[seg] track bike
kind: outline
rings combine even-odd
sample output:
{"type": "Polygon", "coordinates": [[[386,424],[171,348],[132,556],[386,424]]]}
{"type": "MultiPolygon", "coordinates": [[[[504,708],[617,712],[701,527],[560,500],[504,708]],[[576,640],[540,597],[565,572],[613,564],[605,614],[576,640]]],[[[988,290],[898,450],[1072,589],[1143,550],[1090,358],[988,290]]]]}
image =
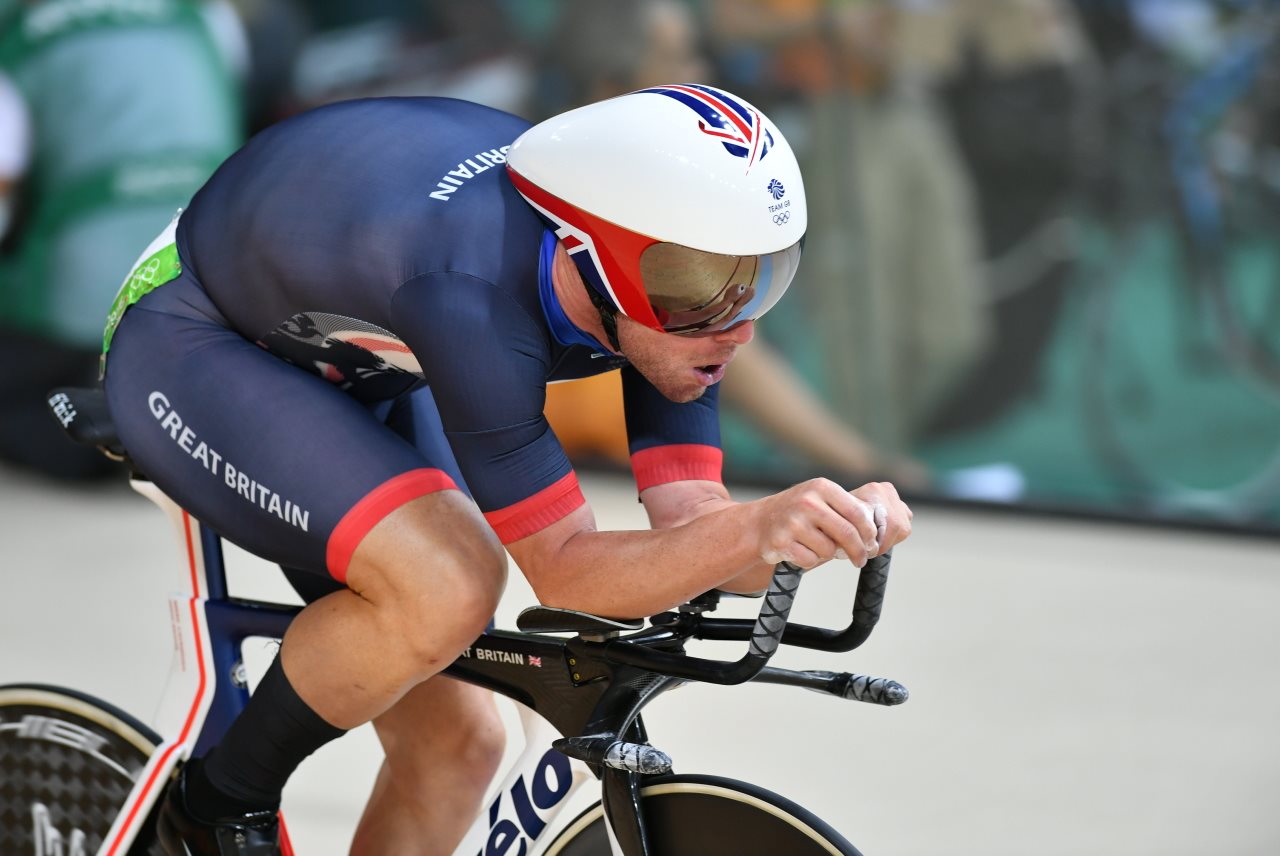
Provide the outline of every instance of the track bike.
{"type": "MultiPolygon", "coordinates": [[[[487,806],[483,806],[455,856],[704,856],[708,854],[819,856],[860,852],[829,825],[795,803],[760,787],[717,776],[674,774],[670,757],[649,742],[640,710],[670,689],[692,681],[731,685],[752,681],[809,689],[847,699],[893,706],[907,700],[907,689],[892,680],[828,671],[794,671],[766,665],[782,643],[826,651],[851,651],[867,639],[879,618],[890,562],[886,554],[861,569],[850,626],[838,631],[787,622],[802,572],[788,563],[778,565],[756,620],[711,618],[722,595],[711,591],[676,609],[644,620],[619,620],[537,605],[521,612],[516,631],[489,630],[443,672],[517,701],[526,742],[487,806]],[[692,638],[748,642],[743,658],[727,662],[688,655],[684,646],[692,638]],[[565,824],[556,822],[575,790],[595,780],[602,799],[565,824]]],[[[236,598],[228,594],[221,539],[135,470],[130,485],[162,509],[176,528],[186,559],[178,589],[169,599],[174,648],[170,675],[156,719],[150,726],[107,703],[71,689],[35,684],[0,685],[0,854],[7,856],[154,856],[162,853],[153,832],[159,798],[182,762],[215,744],[249,697],[241,644],[250,637],[280,638],[298,608],[236,598]]],[[[72,437],[123,458],[101,390],[64,389],[53,392],[49,405],[72,437]]],[[[294,853],[281,817],[282,853],[294,853]]],[[[789,726],[775,725],[780,740],[789,726]]]]}

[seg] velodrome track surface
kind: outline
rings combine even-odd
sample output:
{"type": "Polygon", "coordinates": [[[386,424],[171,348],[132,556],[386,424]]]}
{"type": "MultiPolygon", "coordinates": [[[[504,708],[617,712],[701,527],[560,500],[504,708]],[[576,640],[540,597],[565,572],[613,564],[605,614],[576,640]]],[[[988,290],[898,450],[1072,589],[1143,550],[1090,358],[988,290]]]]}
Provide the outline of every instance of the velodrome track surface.
{"type": "MultiPolygon", "coordinates": [[[[780,687],[686,688],[659,700],[645,715],[654,743],[673,756],[679,771],[737,776],[769,787],[815,810],[868,854],[1053,856],[1057,854],[1262,856],[1280,852],[1280,545],[1265,540],[923,508],[917,510],[915,536],[898,550],[881,626],[863,649],[846,656],[782,649],[778,665],[858,671],[895,678],[910,687],[912,698],[903,708],[883,709],[780,687]]],[[[158,697],[169,658],[169,626],[164,599],[180,566],[178,552],[164,517],[145,500],[120,487],[70,490],[0,468],[0,683],[31,681],[69,685],[111,701],[146,720],[158,697]]],[[[363,728],[309,759],[286,793],[286,811],[300,856],[342,855],[380,756],[372,732],[363,728]]],[[[853,586],[852,566],[828,566],[807,577],[794,613],[797,620],[832,625],[846,623],[853,586]]],[[[587,474],[583,484],[603,528],[641,528],[645,520],[627,479],[587,474]]],[[[283,585],[267,567],[245,559],[236,573],[250,596],[280,592],[283,585]]],[[[514,569],[498,622],[506,627],[533,597],[514,569]]]]}

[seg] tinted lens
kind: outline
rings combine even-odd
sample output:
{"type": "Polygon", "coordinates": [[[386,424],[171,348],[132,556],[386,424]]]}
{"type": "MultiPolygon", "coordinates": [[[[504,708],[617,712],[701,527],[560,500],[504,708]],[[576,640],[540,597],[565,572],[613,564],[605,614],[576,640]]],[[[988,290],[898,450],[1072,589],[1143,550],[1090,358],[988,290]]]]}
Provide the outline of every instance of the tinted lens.
{"type": "Polygon", "coordinates": [[[791,281],[800,253],[799,243],[783,251],[762,256],[732,256],[704,252],[669,243],[657,243],[646,249],[640,259],[641,276],[648,297],[666,332],[687,333],[724,329],[740,322],[758,317],[774,305],[791,281]]]}

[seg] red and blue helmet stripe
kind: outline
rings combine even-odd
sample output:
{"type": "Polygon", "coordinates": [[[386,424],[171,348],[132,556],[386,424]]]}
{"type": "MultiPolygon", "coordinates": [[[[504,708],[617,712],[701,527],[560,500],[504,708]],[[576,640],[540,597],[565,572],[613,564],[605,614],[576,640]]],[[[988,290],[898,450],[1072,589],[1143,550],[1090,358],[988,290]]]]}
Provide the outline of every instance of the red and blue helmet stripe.
{"type": "Polygon", "coordinates": [[[719,139],[727,152],[737,157],[746,159],[748,169],[767,154],[773,144],[773,137],[764,125],[759,113],[722,91],[704,85],[686,84],[654,86],[639,92],[664,95],[680,102],[696,112],[699,117],[698,127],[704,133],[719,139]]]}

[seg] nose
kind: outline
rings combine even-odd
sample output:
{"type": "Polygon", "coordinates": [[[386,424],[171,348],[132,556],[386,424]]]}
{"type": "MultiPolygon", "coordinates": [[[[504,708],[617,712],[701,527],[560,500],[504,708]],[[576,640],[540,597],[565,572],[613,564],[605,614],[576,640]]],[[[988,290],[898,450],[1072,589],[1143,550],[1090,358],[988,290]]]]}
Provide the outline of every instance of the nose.
{"type": "Polygon", "coordinates": [[[755,320],[747,320],[734,325],[716,334],[715,337],[718,341],[730,343],[740,346],[747,344],[754,338],[755,320]]]}

